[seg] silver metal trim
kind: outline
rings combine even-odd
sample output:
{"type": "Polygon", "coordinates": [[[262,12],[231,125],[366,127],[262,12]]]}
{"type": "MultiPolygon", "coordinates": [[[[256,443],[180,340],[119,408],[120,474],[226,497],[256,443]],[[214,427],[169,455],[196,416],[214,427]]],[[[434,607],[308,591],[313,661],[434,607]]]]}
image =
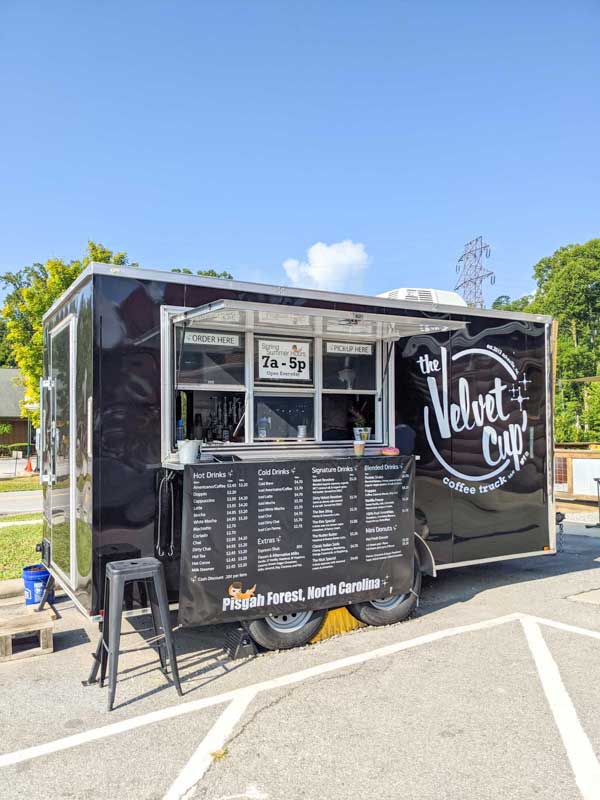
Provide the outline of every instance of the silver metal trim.
{"type": "Polygon", "coordinates": [[[436,314],[451,314],[469,317],[486,317],[511,320],[535,321],[548,323],[552,321],[551,316],[466,307],[441,304],[429,304],[406,300],[393,300],[388,298],[304,289],[283,286],[196,276],[159,270],[142,269],[95,263],[89,265],[70,286],[52,305],[43,317],[44,321],[50,316],[93,275],[106,275],[114,277],[121,277],[209,287],[261,294],[269,294],[279,297],[292,297],[328,301],[334,303],[358,304],[382,308],[415,310],[436,314]]]}
{"type": "MultiPolygon", "coordinates": [[[[179,384],[178,389],[246,392],[245,443],[227,446],[227,452],[236,452],[241,448],[263,446],[267,443],[254,438],[254,398],[260,396],[311,396],[314,400],[314,436],[301,444],[294,439],[285,440],[285,444],[293,443],[295,448],[311,443],[321,446],[335,445],[336,443],[322,441],[322,393],[339,394],[345,390],[322,390],[322,343],[327,340],[318,329],[309,335],[300,333],[299,338],[313,343],[313,385],[295,386],[287,384],[261,383],[254,380],[254,337],[263,334],[263,329],[258,330],[252,325],[244,325],[245,345],[245,384],[179,384]]],[[[160,306],[161,363],[161,461],[163,466],[176,468],[171,447],[171,434],[172,398],[171,379],[173,372],[174,343],[173,328],[182,319],[185,312],[196,309],[192,307],[170,306],[160,306]]],[[[370,343],[375,345],[376,373],[376,390],[360,390],[346,392],[350,394],[367,394],[375,396],[375,438],[368,443],[382,445],[393,440],[393,432],[388,431],[389,420],[395,418],[389,404],[394,402],[393,367],[393,350],[390,359],[390,368],[388,372],[387,387],[382,386],[384,350],[382,340],[371,338],[370,343]]],[[[204,447],[202,452],[213,453],[224,452],[217,447],[204,447]]],[[[251,304],[241,301],[234,301],[241,307],[250,308],[251,304]]],[[[349,446],[353,440],[346,440],[349,446]]],[[[265,335],[274,334],[269,330],[265,335]]],[[[286,335],[291,334],[288,328],[286,335]]]]}
{"type": "Polygon", "coordinates": [[[268,384],[260,383],[254,385],[254,396],[267,396],[271,395],[286,396],[314,396],[316,390],[314,386],[296,386],[284,384],[268,384]]]}
{"type": "Polygon", "coordinates": [[[51,329],[48,332],[48,336],[51,337],[59,333],[63,329],[68,326],[75,317],[74,313],[67,314],[67,316],[51,329]]]}
{"type": "Polygon", "coordinates": [[[366,389],[356,388],[354,389],[321,389],[322,394],[343,395],[354,395],[358,394],[363,395],[377,396],[379,391],[371,389],[366,389]]]}
{"type": "Polygon", "coordinates": [[[552,323],[546,325],[545,332],[545,351],[546,373],[545,389],[546,393],[545,401],[546,417],[546,452],[547,466],[546,470],[547,484],[548,510],[549,546],[556,551],[557,541],[554,484],[554,389],[552,335],[552,323]]]}
{"type": "Polygon", "coordinates": [[[78,571],[76,546],[77,530],[77,486],[76,463],[77,426],[76,389],[77,347],[77,317],[74,315],[70,329],[70,353],[69,357],[70,379],[70,392],[69,405],[70,423],[69,427],[70,441],[69,463],[70,473],[70,482],[69,486],[70,494],[69,500],[70,504],[70,573],[71,585],[75,586],[78,571]]]}
{"type": "Polygon", "coordinates": [[[177,389],[189,391],[209,391],[218,392],[216,391],[230,392],[245,393],[246,389],[245,384],[213,384],[177,383],[177,389]]]}
{"type": "MultiPolygon", "coordinates": [[[[255,443],[247,445],[237,444],[208,448],[203,448],[203,454],[210,456],[226,455],[233,453],[240,457],[240,461],[253,461],[257,459],[276,462],[289,457],[290,451],[290,443],[293,443],[294,456],[300,458],[325,458],[339,456],[343,457],[353,454],[352,442],[325,442],[321,443],[310,440],[299,442],[295,440],[287,440],[281,441],[257,439],[255,443]]],[[[383,443],[376,443],[371,440],[366,443],[365,456],[378,456],[383,443]]],[[[163,462],[163,466],[171,470],[184,470],[184,465],[172,459],[163,462]]],[[[417,461],[421,458],[415,455],[417,461]]]]}
{"type": "MultiPolygon", "coordinates": [[[[50,411],[52,430],[52,437],[51,472],[48,482],[50,494],[50,564],[63,578],[63,583],[67,582],[72,587],[75,583],[75,577],[77,573],[76,558],[76,494],[77,490],[75,473],[76,467],[76,373],[77,315],[70,313],[48,332],[49,360],[49,372],[52,377],[52,339],[68,327],[69,347],[69,536],[70,573],[68,577],[53,560],[53,541],[52,530],[54,526],[53,487],[56,475],[52,470],[52,466],[55,456],[55,443],[54,439],[55,423],[53,417],[55,413],[55,395],[51,394],[50,403],[50,411]]],[[[55,380],[50,376],[51,392],[55,392],[55,380]]]]}
{"type": "Polygon", "coordinates": [[[432,577],[437,577],[437,567],[436,563],[435,558],[430,548],[425,539],[421,536],[415,531],[414,534],[415,538],[419,539],[419,540],[428,552],[431,559],[433,569],[433,573],[432,577]]]}
{"type": "Polygon", "coordinates": [[[50,317],[71,297],[89,280],[91,279],[94,274],[98,274],[98,270],[93,268],[94,266],[98,267],[99,265],[94,263],[89,265],[80,274],[70,285],[53,303],[50,307],[44,314],[41,321],[44,322],[50,317]]]}
{"type": "Polygon", "coordinates": [[[245,372],[246,392],[245,415],[244,422],[245,426],[244,433],[244,442],[248,445],[252,445],[254,430],[254,336],[252,331],[247,331],[245,335],[245,372]]]}
{"type": "Polygon", "coordinates": [[[387,425],[387,444],[390,446],[395,446],[395,394],[396,390],[395,377],[395,358],[396,342],[391,342],[392,353],[391,351],[387,377],[387,385],[386,390],[388,398],[387,403],[387,410],[388,414],[387,425]]]}
{"type": "Polygon", "coordinates": [[[161,385],[161,460],[163,464],[169,461],[172,452],[170,448],[171,434],[172,404],[172,393],[171,389],[173,370],[172,358],[173,354],[171,331],[171,319],[174,314],[186,309],[184,307],[162,305],[160,309],[160,323],[161,385]]]}
{"type": "Polygon", "coordinates": [[[280,323],[272,326],[265,323],[254,324],[255,332],[261,331],[265,335],[276,335],[275,329],[282,330],[288,338],[293,331],[295,339],[310,339],[316,336],[323,336],[322,330],[317,329],[324,318],[339,320],[340,325],[348,325],[347,332],[337,331],[324,331],[327,339],[336,338],[340,340],[351,339],[360,341],[393,340],[406,337],[465,329],[467,322],[435,318],[415,317],[374,312],[363,312],[305,306],[282,306],[250,300],[235,300],[223,298],[187,310],[175,316],[172,322],[178,324],[199,320],[202,325],[207,318],[207,325],[211,324],[230,331],[246,330],[245,321],[236,323],[228,321],[211,320],[210,317],[222,311],[233,311],[241,313],[251,312],[261,314],[278,313],[291,317],[308,317],[314,319],[315,327],[307,330],[292,325],[288,326],[280,323]],[[384,334],[383,330],[378,332],[369,331],[363,334],[358,329],[363,322],[379,325],[407,325],[408,332],[384,334]]]}
{"type": "Polygon", "coordinates": [[[93,459],[93,398],[90,393],[87,400],[87,435],[86,452],[89,459],[93,459]]]}
{"type": "Polygon", "coordinates": [[[53,565],[48,565],[48,570],[58,583],[64,592],[79,610],[89,621],[96,622],[102,621],[102,615],[91,616],[88,609],[85,609],[81,602],[76,596],[72,587],[67,584],[64,579],[64,574],[53,565]]]}
{"type": "Polygon", "coordinates": [[[39,411],[40,417],[39,432],[39,447],[38,454],[39,474],[40,484],[42,485],[46,482],[47,478],[45,471],[45,426],[46,422],[45,415],[47,414],[44,402],[45,389],[49,389],[50,381],[41,377],[39,381],[39,411]]]}
{"type": "Polygon", "coordinates": [[[435,569],[438,571],[454,568],[469,566],[488,563],[538,556],[547,555],[552,555],[556,554],[556,550],[549,549],[549,550],[534,551],[525,553],[509,554],[511,555],[502,556],[451,563],[437,564],[435,569]]]}
{"type": "Polygon", "coordinates": [[[322,337],[318,336],[313,339],[313,379],[314,389],[313,412],[314,417],[313,424],[313,431],[314,439],[318,442],[322,442],[322,404],[323,382],[323,342],[322,337]]]}

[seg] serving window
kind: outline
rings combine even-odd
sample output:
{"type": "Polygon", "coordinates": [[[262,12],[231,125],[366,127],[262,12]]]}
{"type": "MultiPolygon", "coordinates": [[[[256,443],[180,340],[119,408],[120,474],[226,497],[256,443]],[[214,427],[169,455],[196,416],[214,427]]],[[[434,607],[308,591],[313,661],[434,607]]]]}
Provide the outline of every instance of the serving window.
{"type": "Polygon", "coordinates": [[[376,391],[376,343],[367,342],[325,341],[323,345],[323,388],[327,390],[342,390],[346,391],[369,390],[376,391]]]}
{"type": "Polygon", "coordinates": [[[193,329],[178,327],[176,331],[173,364],[175,399],[171,424],[171,450],[175,449],[178,439],[199,439],[207,444],[246,443],[246,337],[244,332],[219,330],[193,329]]]}
{"type": "Polygon", "coordinates": [[[383,441],[384,414],[381,387],[382,382],[381,345],[377,342],[352,342],[303,336],[277,335],[270,332],[192,329],[182,326],[175,328],[173,362],[175,390],[170,430],[170,451],[174,452],[180,439],[198,439],[211,446],[273,442],[352,442],[355,427],[370,428],[370,440],[383,441]]]}
{"type": "Polygon", "coordinates": [[[394,438],[394,342],[404,337],[464,329],[465,322],[439,318],[410,316],[402,311],[368,312],[339,309],[312,308],[307,305],[220,299],[195,308],[161,307],[161,450],[164,463],[172,463],[178,437],[201,439],[213,448],[225,445],[252,446],[263,443],[311,442],[328,446],[352,441],[358,427],[363,441],[368,428],[370,441],[382,444],[394,438]]]}
{"type": "Polygon", "coordinates": [[[277,440],[285,440],[306,441],[314,438],[314,397],[301,395],[269,394],[257,394],[254,398],[254,441],[277,440]]]}
{"type": "Polygon", "coordinates": [[[322,441],[347,441],[354,438],[354,428],[370,428],[370,439],[375,439],[377,427],[376,406],[376,394],[335,394],[325,393],[322,398],[322,441]]]}
{"type": "Polygon", "coordinates": [[[180,328],[177,332],[176,370],[178,383],[193,385],[245,385],[245,333],[188,329],[184,330],[180,328]]]}

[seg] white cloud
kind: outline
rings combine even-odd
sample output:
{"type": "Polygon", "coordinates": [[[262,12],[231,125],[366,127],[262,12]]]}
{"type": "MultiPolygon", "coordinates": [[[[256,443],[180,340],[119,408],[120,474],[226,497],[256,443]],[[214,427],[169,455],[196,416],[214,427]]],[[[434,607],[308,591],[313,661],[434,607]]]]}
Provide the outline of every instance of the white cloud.
{"type": "Polygon", "coordinates": [[[292,284],[303,287],[334,291],[338,291],[357,288],[370,260],[363,243],[346,240],[328,245],[320,241],[308,248],[305,262],[297,259],[288,259],[283,262],[283,267],[292,284]]]}

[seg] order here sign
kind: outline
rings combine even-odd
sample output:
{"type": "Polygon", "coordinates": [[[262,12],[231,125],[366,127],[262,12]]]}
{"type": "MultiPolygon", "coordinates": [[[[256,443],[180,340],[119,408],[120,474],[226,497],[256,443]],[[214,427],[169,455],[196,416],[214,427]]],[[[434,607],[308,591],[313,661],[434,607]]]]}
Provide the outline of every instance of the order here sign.
{"type": "Polygon", "coordinates": [[[202,331],[186,331],[184,337],[184,344],[206,345],[222,347],[231,347],[238,348],[240,345],[240,339],[239,335],[226,333],[221,333],[202,331]]]}

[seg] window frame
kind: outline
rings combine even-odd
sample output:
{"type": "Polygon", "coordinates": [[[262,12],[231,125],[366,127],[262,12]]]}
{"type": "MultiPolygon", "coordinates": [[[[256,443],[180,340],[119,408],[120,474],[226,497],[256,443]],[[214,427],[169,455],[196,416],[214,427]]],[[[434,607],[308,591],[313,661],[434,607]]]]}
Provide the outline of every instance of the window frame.
{"type": "Polygon", "coordinates": [[[305,397],[312,398],[313,402],[313,435],[301,441],[294,437],[288,438],[274,437],[262,439],[253,435],[251,444],[281,441],[292,443],[296,442],[303,445],[308,444],[319,443],[316,438],[316,422],[317,424],[314,390],[308,391],[290,391],[286,390],[276,391],[270,391],[261,386],[259,390],[253,393],[253,411],[254,409],[254,399],[261,397],[273,396],[280,397],[305,397]]]}
{"type": "MultiPolygon", "coordinates": [[[[380,369],[381,363],[381,340],[374,340],[370,341],[360,340],[348,340],[344,343],[353,344],[369,344],[373,346],[374,350],[372,356],[375,360],[375,389],[369,389],[356,388],[350,389],[328,388],[322,388],[323,393],[340,394],[376,394],[381,388],[381,373],[380,369]]],[[[322,348],[328,342],[334,342],[339,341],[328,336],[322,338],[321,344],[322,348]]],[[[322,360],[325,355],[325,349],[322,352],[322,360]]]]}
{"type": "MultiPolygon", "coordinates": [[[[244,362],[244,383],[230,383],[224,384],[200,382],[180,382],[175,388],[185,390],[201,390],[209,387],[216,391],[244,391],[247,381],[246,366],[244,362]]],[[[173,363],[173,378],[175,381],[177,365],[177,339],[176,335],[172,335],[172,345],[173,351],[172,355],[173,363]]],[[[242,331],[234,331],[223,329],[218,329],[223,333],[234,333],[243,337],[244,341],[243,351],[245,356],[246,346],[246,333],[242,331]]],[[[175,325],[172,329],[175,330],[175,325]]]]}
{"type": "Polygon", "coordinates": [[[255,389],[269,387],[284,389],[290,388],[297,389],[304,389],[313,391],[315,386],[315,348],[316,336],[310,336],[302,335],[295,337],[289,335],[285,336],[280,334],[266,334],[261,330],[256,330],[249,333],[252,337],[254,354],[253,363],[254,368],[252,373],[253,385],[255,389]],[[256,368],[258,364],[255,342],[256,338],[265,340],[270,339],[283,341],[287,340],[294,339],[300,342],[309,342],[311,351],[309,357],[312,362],[312,371],[310,381],[296,381],[290,380],[278,383],[276,380],[268,379],[260,379],[256,377],[256,368]]]}
{"type": "MultiPolygon", "coordinates": [[[[182,383],[175,386],[176,366],[176,324],[171,319],[178,314],[187,311],[189,307],[164,305],[161,310],[161,456],[164,463],[172,463],[175,455],[174,403],[177,391],[217,391],[243,393],[245,397],[245,442],[222,445],[207,445],[206,452],[219,452],[226,446],[227,451],[278,446],[275,439],[260,439],[254,436],[254,395],[308,396],[313,398],[314,412],[314,436],[304,441],[286,439],[283,443],[316,449],[350,446],[354,440],[322,441],[322,394],[350,394],[371,395],[375,397],[375,429],[368,445],[382,446],[393,440],[394,420],[394,358],[395,342],[378,339],[343,339],[349,343],[373,344],[376,367],[375,389],[323,389],[323,358],[324,342],[339,340],[334,336],[315,332],[311,334],[295,331],[259,327],[240,330],[245,341],[244,384],[222,384],[182,383]],[[255,336],[279,338],[294,338],[311,341],[313,366],[312,385],[255,381],[255,336]]],[[[239,332],[234,326],[207,323],[206,330],[219,330],[225,332],[239,332]]]]}

